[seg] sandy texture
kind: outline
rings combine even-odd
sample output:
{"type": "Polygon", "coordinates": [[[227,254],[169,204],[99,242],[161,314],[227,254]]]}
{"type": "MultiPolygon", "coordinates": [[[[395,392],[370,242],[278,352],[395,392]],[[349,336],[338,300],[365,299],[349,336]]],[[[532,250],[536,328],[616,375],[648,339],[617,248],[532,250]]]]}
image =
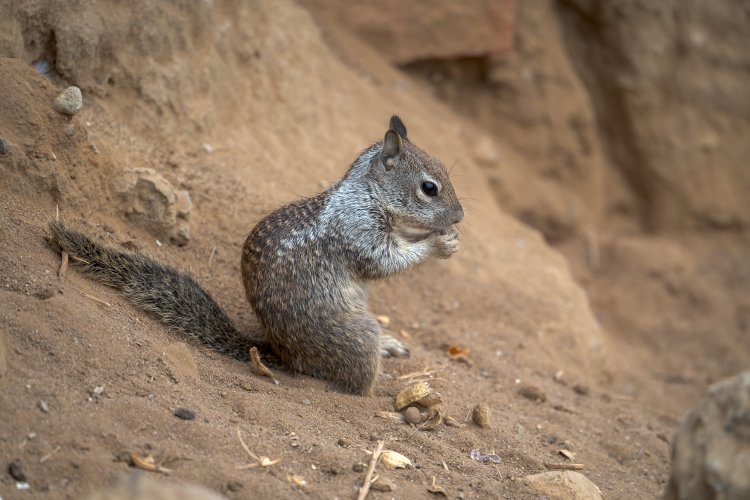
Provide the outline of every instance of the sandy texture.
{"type": "MultiPolygon", "coordinates": [[[[381,52],[294,3],[271,1],[198,3],[189,7],[144,0],[131,10],[104,0],[64,6],[54,2],[1,2],[0,45],[0,65],[0,135],[11,147],[0,159],[0,339],[8,348],[0,351],[0,386],[0,466],[19,460],[34,493],[51,498],[78,498],[132,471],[122,452],[152,454],[173,472],[156,481],[197,483],[233,498],[293,498],[301,488],[312,498],[352,498],[365,473],[355,470],[379,439],[414,462],[415,469],[377,471],[396,486],[394,493],[371,492],[372,498],[423,498],[434,479],[453,498],[513,498],[531,493],[518,479],[565,460],[557,451],[572,450],[587,477],[609,498],[655,497],[663,488],[668,472],[668,441],[680,401],[655,407],[639,399],[647,381],[633,376],[650,362],[600,326],[607,310],[600,305],[597,319],[563,255],[549,246],[542,235],[499,208],[490,164],[496,142],[479,127],[434,98],[428,86],[393,68],[381,52]],[[114,291],[78,276],[72,261],[63,279],[57,276],[60,258],[44,241],[46,223],[56,215],[108,243],[123,243],[194,274],[241,328],[253,322],[238,281],[241,240],[260,217],[282,203],[317,192],[339,177],[356,153],[383,135],[388,117],[396,111],[404,118],[413,141],[451,166],[455,186],[467,211],[460,253],[448,261],[433,262],[371,289],[371,309],[389,316],[396,336],[402,329],[412,350],[411,360],[388,360],[374,398],[361,398],[330,392],[321,381],[279,373],[279,386],[252,375],[248,367],[190,343],[124,302],[114,291]],[[183,247],[160,240],[126,214],[111,189],[111,179],[140,168],[153,168],[175,188],[191,194],[190,241],[183,247]],[[393,409],[393,396],[408,383],[400,375],[436,368],[435,387],[442,393],[447,412],[466,425],[425,432],[375,415],[393,409]],[[52,100],[70,84],[83,89],[85,107],[72,118],[53,111],[52,100]],[[251,451],[282,462],[264,469],[237,470],[249,461],[236,436],[239,427],[251,451]],[[486,403],[492,413],[492,429],[482,429],[469,422],[476,403],[486,403]],[[501,464],[479,463],[469,457],[472,449],[501,456],[501,464]],[[469,350],[470,364],[455,361],[446,354],[450,345],[469,350]],[[192,409],[197,418],[186,421],[173,416],[177,407],[192,409]],[[546,399],[526,397],[520,387],[532,386],[546,399]],[[43,59],[49,80],[29,65],[43,59]],[[624,394],[619,380],[643,382],[624,394]],[[484,162],[474,154],[486,143],[484,162]]],[[[504,167],[520,179],[530,167],[522,154],[501,152],[504,167]]],[[[14,478],[0,475],[0,496],[12,498],[17,494],[14,478]]],[[[618,299],[610,311],[639,315],[638,308],[618,299]]],[[[651,251],[638,240],[631,251],[651,251]]],[[[693,354],[675,351],[674,363],[693,354]]],[[[628,276],[647,272],[637,266],[628,276]]]]}

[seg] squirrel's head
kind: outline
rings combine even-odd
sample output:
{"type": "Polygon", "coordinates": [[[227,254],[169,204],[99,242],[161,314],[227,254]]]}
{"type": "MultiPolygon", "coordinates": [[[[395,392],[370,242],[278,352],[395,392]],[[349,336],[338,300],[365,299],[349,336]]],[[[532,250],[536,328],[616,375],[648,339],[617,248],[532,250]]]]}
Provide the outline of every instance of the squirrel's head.
{"type": "Polygon", "coordinates": [[[390,120],[389,128],[382,142],[375,146],[380,148],[379,152],[372,160],[370,172],[386,202],[386,207],[398,229],[415,238],[425,237],[433,232],[446,232],[463,219],[463,209],[456,195],[444,165],[438,160],[411,143],[408,138],[406,127],[399,117],[394,115],[390,120]]]}

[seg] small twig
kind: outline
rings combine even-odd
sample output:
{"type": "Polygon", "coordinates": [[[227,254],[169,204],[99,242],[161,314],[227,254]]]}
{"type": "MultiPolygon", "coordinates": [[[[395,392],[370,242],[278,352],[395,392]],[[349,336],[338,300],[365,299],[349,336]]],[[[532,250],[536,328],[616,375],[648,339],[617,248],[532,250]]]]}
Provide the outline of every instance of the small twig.
{"type": "Polygon", "coordinates": [[[239,427],[237,429],[237,434],[241,445],[251,459],[256,462],[236,467],[237,469],[242,470],[258,467],[269,467],[278,463],[281,461],[281,458],[272,460],[268,457],[264,456],[259,457],[251,451],[242,438],[242,436],[239,427]]]}
{"type": "Polygon", "coordinates": [[[64,249],[61,254],[62,260],[61,258],[61,263],[58,272],[58,276],[60,280],[64,279],[64,276],[67,269],[68,263],[68,254],[64,249]]]}
{"type": "Polygon", "coordinates": [[[59,221],[59,204],[56,204],[56,219],[54,220],[59,221]]]}
{"type": "Polygon", "coordinates": [[[545,462],[544,465],[546,468],[554,470],[580,470],[584,469],[584,465],[577,463],[551,463],[545,462]]]}
{"type": "Polygon", "coordinates": [[[151,454],[144,457],[139,454],[135,452],[131,452],[130,457],[131,461],[134,466],[143,470],[154,472],[159,472],[168,475],[173,471],[156,463],[154,458],[151,454]]]}
{"type": "Polygon", "coordinates": [[[68,256],[73,260],[87,264],[90,264],[90,262],[80,257],[72,255],[68,256]]]}
{"type": "Polygon", "coordinates": [[[372,478],[376,465],[379,460],[385,443],[382,441],[378,441],[377,445],[373,453],[364,479],[362,485],[359,489],[357,500],[364,500],[366,497],[370,489],[372,478]]]}
{"type": "Polygon", "coordinates": [[[397,379],[400,380],[410,379],[418,377],[424,377],[433,378],[436,372],[436,369],[430,369],[426,368],[421,371],[409,373],[404,375],[398,376],[397,379]]]}
{"type": "Polygon", "coordinates": [[[251,369],[253,373],[260,376],[264,376],[270,378],[274,384],[278,385],[279,383],[275,377],[272,371],[264,365],[260,359],[258,349],[255,347],[251,347],[249,350],[249,362],[251,369]]]}
{"type": "Polygon", "coordinates": [[[217,247],[215,246],[214,246],[210,254],[208,261],[208,268],[210,268],[212,264],[212,261],[216,252],[217,247]]]}
{"type": "Polygon", "coordinates": [[[81,292],[83,295],[90,299],[94,301],[102,304],[108,307],[111,307],[111,304],[93,295],[89,294],[85,292],[81,292]]]}
{"type": "Polygon", "coordinates": [[[237,429],[237,435],[241,445],[251,459],[257,462],[261,461],[260,460],[249,448],[244,441],[241,434],[239,427],[237,429]]]}
{"type": "Polygon", "coordinates": [[[55,449],[50,452],[39,459],[39,463],[43,463],[47,461],[49,459],[55,454],[61,450],[61,447],[58,445],[55,449]]]}

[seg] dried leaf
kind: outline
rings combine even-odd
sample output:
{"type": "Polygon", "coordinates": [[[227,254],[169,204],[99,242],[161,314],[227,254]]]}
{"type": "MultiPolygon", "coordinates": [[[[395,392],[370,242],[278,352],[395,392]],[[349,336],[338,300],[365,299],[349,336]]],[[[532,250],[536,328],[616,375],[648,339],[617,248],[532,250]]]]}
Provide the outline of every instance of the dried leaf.
{"type": "Polygon", "coordinates": [[[392,450],[384,450],[381,455],[381,463],[387,467],[391,469],[412,467],[412,463],[409,458],[399,453],[392,450]]]}
{"type": "Polygon", "coordinates": [[[575,461],[575,453],[570,451],[566,449],[561,449],[560,451],[559,449],[559,454],[563,455],[563,456],[571,461],[575,461]]]}
{"type": "Polygon", "coordinates": [[[171,470],[163,467],[155,463],[155,459],[152,455],[148,455],[144,457],[139,454],[135,452],[131,452],[130,458],[134,466],[147,471],[158,472],[166,474],[170,474],[171,470]]]}
{"type": "Polygon", "coordinates": [[[450,346],[447,352],[450,358],[455,361],[460,362],[467,363],[465,364],[471,365],[472,363],[468,356],[470,351],[468,349],[464,349],[456,346],[450,346]]]}
{"type": "Polygon", "coordinates": [[[463,428],[467,425],[460,422],[453,417],[449,415],[445,415],[444,420],[445,424],[449,426],[459,428],[463,428]]]}
{"type": "Polygon", "coordinates": [[[375,415],[380,418],[402,422],[405,420],[402,414],[398,412],[382,411],[378,411],[375,415]]]}
{"type": "Polygon", "coordinates": [[[426,407],[430,407],[439,404],[443,403],[441,395],[430,387],[429,381],[422,381],[407,387],[400,391],[395,400],[395,408],[399,411],[408,406],[416,404],[426,407]]]}
{"type": "Polygon", "coordinates": [[[427,491],[436,495],[442,495],[446,497],[447,498],[448,496],[446,490],[442,487],[436,484],[436,478],[434,475],[432,478],[432,483],[431,485],[427,487],[427,491]]]}
{"type": "Polygon", "coordinates": [[[300,475],[289,475],[288,478],[289,481],[300,487],[304,487],[308,486],[308,483],[304,477],[300,475]]]}
{"type": "Polygon", "coordinates": [[[584,465],[576,463],[544,463],[545,467],[552,470],[580,470],[584,469],[584,465]]]}
{"type": "Polygon", "coordinates": [[[420,430],[430,431],[435,429],[439,426],[443,419],[442,414],[439,406],[431,407],[427,420],[422,424],[417,427],[420,430]]]}

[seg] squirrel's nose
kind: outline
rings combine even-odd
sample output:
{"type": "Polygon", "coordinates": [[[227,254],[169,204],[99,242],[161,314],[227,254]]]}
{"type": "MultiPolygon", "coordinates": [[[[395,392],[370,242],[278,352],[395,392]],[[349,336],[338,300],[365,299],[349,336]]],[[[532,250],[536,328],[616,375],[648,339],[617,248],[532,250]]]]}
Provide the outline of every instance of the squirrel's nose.
{"type": "Polygon", "coordinates": [[[457,224],[461,222],[463,220],[464,214],[462,207],[459,204],[458,208],[453,210],[452,217],[453,217],[452,224],[457,224]]]}

